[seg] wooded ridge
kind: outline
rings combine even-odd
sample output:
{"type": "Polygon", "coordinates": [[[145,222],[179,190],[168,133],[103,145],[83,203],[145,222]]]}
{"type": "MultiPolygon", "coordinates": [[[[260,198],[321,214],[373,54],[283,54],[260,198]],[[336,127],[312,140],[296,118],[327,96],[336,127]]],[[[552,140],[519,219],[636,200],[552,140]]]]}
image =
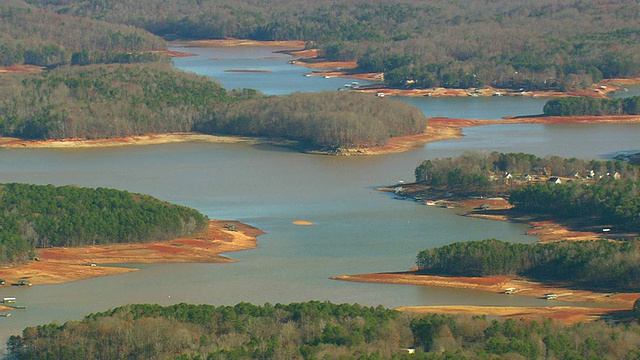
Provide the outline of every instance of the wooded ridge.
{"type": "Polygon", "coordinates": [[[154,0],[129,0],[116,2],[104,0],[63,1],[31,0],[30,4],[66,14],[89,17],[139,27],[166,38],[220,39],[229,37],[262,40],[305,40],[312,46],[318,46],[327,60],[356,60],[361,72],[384,72],[386,85],[423,88],[438,86],[460,88],[487,86],[533,90],[545,89],[566,90],[587,87],[603,78],[640,77],[640,8],[636,1],[620,0],[603,2],[564,0],[554,1],[501,0],[489,2],[478,0],[434,1],[402,0],[393,2],[356,0],[352,1],[308,2],[235,0],[231,1],[205,0],[201,1],[179,0],[160,4],[154,0]]]}
{"type": "Polygon", "coordinates": [[[91,189],[71,186],[36,185],[16,183],[0,184],[0,264],[25,261],[34,256],[33,252],[34,248],[57,247],[69,247],[101,244],[146,242],[171,239],[192,234],[205,228],[208,222],[206,217],[197,211],[189,208],[161,201],[150,196],[112,189],[102,188],[91,189]]]}
{"type": "Polygon", "coordinates": [[[150,304],[130,305],[91,315],[82,320],[26,328],[20,336],[12,336],[8,343],[9,353],[19,359],[62,358],[155,358],[188,360],[203,359],[349,359],[369,360],[392,359],[483,359],[495,357],[537,359],[541,358],[602,359],[637,358],[640,354],[640,328],[634,323],[614,325],[601,322],[564,326],[552,321],[489,320],[483,317],[468,318],[434,314],[416,316],[378,307],[312,301],[308,302],[258,306],[246,303],[228,306],[178,304],[164,307],[150,304]]]}
{"type": "Polygon", "coordinates": [[[531,154],[493,152],[489,154],[475,153],[467,153],[455,158],[444,158],[423,161],[415,170],[415,178],[417,183],[428,188],[451,192],[455,192],[460,196],[508,196],[515,209],[525,213],[546,214],[559,219],[581,218],[590,219],[595,224],[605,224],[632,231],[640,230],[640,167],[618,160],[613,161],[585,160],[552,156],[541,158],[531,154]]]}
{"type": "Polygon", "coordinates": [[[579,242],[565,241],[540,244],[518,244],[489,239],[490,240],[460,242],[419,252],[416,263],[420,272],[456,276],[490,276],[499,275],[522,276],[540,281],[554,281],[572,285],[607,291],[635,291],[640,284],[640,264],[637,260],[640,256],[640,240],[619,242],[604,240],[579,242]]]}

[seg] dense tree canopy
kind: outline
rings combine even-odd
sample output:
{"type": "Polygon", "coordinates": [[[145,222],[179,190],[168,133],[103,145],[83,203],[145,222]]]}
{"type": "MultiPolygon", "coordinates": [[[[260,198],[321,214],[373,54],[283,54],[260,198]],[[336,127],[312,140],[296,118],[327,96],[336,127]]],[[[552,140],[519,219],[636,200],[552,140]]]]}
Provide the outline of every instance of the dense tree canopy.
{"type": "Polygon", "coordinates": [[[246,96],[247,92],[240,91],[229,93],[209,78],[175,70],[169,64],[157,63],[145,65],[122,65],[75,67],[65,67],[38,74],[13,77],[13,86],[7,86],[4,96],[0,100],[0,131],[1,135],[33,139],[48,139],[77,137],[84,138],[104,138],[168,132],[190,131],[196,122],[207,120],[211,111],[221,103],[235,101],[246,96]]]}
{"type": "Polygon", "coordinates": [[[619,114],[640,115],[640,96],[612,99],[600,99],[585,97],[568,97],[549,100],[545,105],[543,109],[544,114],[548,116],[606,115],[617,115],[619,114]]]}
{"type": "Polygon", "coordinates": [[[380,145],[385,144],[390,137],[423,132],[426,126],[426,119],[420,110],[399,101],[379,98],[365,94],[338,92],[322,92],[318,93],[299,93],[283,96],[262,98],[217,108],[212,112],[211,120],[198,125],[196,129],[201,132],[274,137],[282,137],[300,141],[313,148],[333,149],[380,145]]]}
{"type": "Polygon", "coordinates": [[[467,153],[455,158],[446,158],[423,161],[415,170],[416,182],[434,189],[454,191],[460,194],[470,194],[509,195],[511,203],[520,211],[552,215],[557,218],[578,218],[591,219],[595,223],[613,225],[622,229],[633,230],[640,230],[640,167],[621,161],[587,161],[574,158],[567,159],[556,156],[541,158],[534,155],[521,153],[502,153],[494,152],[489,154],[467,153]],[[545,181],[551,177],[563,177],[564,181],[558,184],[545,181]]]}
{"type": "Polygon", "coordinates": [[[421,271],[443,274],[461,276],[520,275],[542,280],[562,281],[589,287],[611,290],[633,291],[640,286],[640,241],[613,242],[604,240],[584,242],[567,241],[542,244],[515,244],[493,239],[489,240],[461,242],[419,252],[416,262],[421,271]]]}
{"type": "Polygon", "coordinates": [[[141,27],[166,38],[220,38],[231,37],[264,40],[304,40],[318,44],[328,58],[336,60],[357,60],[361,71],[385,71],[387,83],[397,86],[428,87],[432,86],[473,87],[488,85],[519,89],[569,89],[587,86],[604,78],[637,77],[640,72],[640,26],[637,3],[629,0],[617,0],[604,3],[572,0],[550,1],[502,0],[489,2],[481,0],[432,1],[404,0],[394,2],[362,0],[350,1],[294,2],[288,0],[266,1],[178,0],[174,1],[144,0],[109,1],[105,0],[78,0],[64,1],[28,0],[31,4],[66,14],[83,16],[141,27]]]}
{"type": "Polygon", "coordinates": [[[612,325],[601,322],[564,326],[551,321],[489,320],[483,317],[468,318],[431,314],[416,317],[379,307],[312,301],[300,303],[257,306],[246,303],[229,306],[196,305],[180,304],[164,307],[157,305],[130,305],[102,313],[89,315],[82,321],[70,321],[62,325],[52,324],[26,328],[21,336],[12,336],[8,343],[9,352],[18,359],[63,358],[132,358],[193,360],[198,359],[354,359],[369,360],[392,359],[418,359],[422,360],[453,359],[519,358],[606,359],[637,358],[640,354],[640,329],[637,324],[612,325]],[[415,349],[415,354],[408,354],[407,348],[415,349]]]}
{"type": "MultiPolygon", "coordinates": [[[[0,66],[24,64],[52,67],[70,63],[73,56],[84,52],[87,56],[85,61],[89,61],[89,54],[92,62],[123,62],[127,53],[166,49],[166,43],[161,39],[140,28],[62,14],[27,6],[20,7],[2,3],[0,7],[0,66]]],[[[137,59],[129,57],[129,62],[137,59]]]]}
{"type": "Polygon", "coordinates": [[[165,240],[191,234],[204,228],[207,223],[205,216],[193,209],[160,201],[147,195],[136,194],[118,190],[102,188],[93,189],[70,186],[35,185],[14,183],[0,185],[0,264],[27,260],[33,248],[56,247],[68,247],[99,244],[141,242],[165,240]]]}

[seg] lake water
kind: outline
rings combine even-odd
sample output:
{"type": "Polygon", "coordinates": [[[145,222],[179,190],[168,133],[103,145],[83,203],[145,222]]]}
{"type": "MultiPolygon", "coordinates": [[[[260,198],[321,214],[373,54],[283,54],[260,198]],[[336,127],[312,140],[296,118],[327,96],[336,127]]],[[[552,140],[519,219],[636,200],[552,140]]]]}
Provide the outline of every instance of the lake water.
{"type": "MultiPolygon", "coordinates": [[[[375,191],[376,187],[412,180],[415,167],[424,159],[457,155],[469,150],[477,151],[528,152],[543,156],[551,154],[584,158],[606,158],[617,152],[639,149],[640,126],[622,125],[598,126],[493,125],[466,129],[462,139],[432,143],[422,148],[400,154],[370,157],[334,157],[302,154],[277,147],[198,143],[74,150],[0,149],[0,181],[115,188],[150,194],[164,200],[193,207],[212,218],[240,220],[264,230],[267,234],[259,237],[259,249],[227,254],[239,262],[231,264],[171,264],[143,265],[137,272],[58,285],[42,285],[29,288],[1,287],[0,296],[14,296],[28,305],[28,310],[16,311],[8,318],[0,318],[0,339],[19,333],[25,326],[78,319],[87,314],[130,303],[172,304],[182,302],[232,305],[244,301],[259,304],[322,300],[394,307],[404,305],[550,305],[547,300],[433,287],[352,283],[329,280],[332,275],[405,270],[413,266],[417,251],[458,241],[492,238],[517,242],[534,242],[534,238],[524,235],[525,225],[457,217],[453,210],[418,205],[414,202],[395,200],[388,194],[375,191]],[[317,226],[296,226],[291,223],[296,220],[313,221],[317,226]]],[[[265,48],[199,49],[187,50],[200,53],[198,57],[176,58],[173,63],[179,68],[217,77],[226,88],[253,87],[270,94],[337,89],[349,80],[302,76],[309,70],[287,64],[288,57],[278,55],[276,60],[265,48]],[[242,66],[253,69],[269,69],[270,73],[239,73],[223,71],[242,66]]],[[[420,108],[429,116],[450,116],[485,119],[540,113],[543,105],[539,99],[511,98],[413,99],[402,99],[420,108]]]]}

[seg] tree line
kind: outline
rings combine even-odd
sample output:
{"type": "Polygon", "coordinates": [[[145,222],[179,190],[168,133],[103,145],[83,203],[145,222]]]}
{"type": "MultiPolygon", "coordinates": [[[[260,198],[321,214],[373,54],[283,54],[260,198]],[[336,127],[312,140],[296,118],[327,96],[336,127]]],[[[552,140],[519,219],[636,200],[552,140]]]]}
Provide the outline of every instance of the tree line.
{"type": "Polygon", "coordinates": [[[142,52],[166,49],[166,43],[160,38],[140,28],[59,13],[30,6],[14,6],[0,4],[0,66],[19,65],[23,64],[47,67],[54,67],[66,64],[83,65],[90,63],[125,63],[155,60],[150,54],[142,55],[142,52]]]}
{"type": "Polygon", "coordinates": [[[90,138],[110,138],[145,134],[196,131],[211,134],[240,135],[285,138],[302,142],[307,148],[324,149],[381,145],[391,137],[422,132],[426,126],[426,119],[419,109],[398,101],[378,98],[370,95],[341,92],[301,93],[278,97],[267,97],[255,90],[247,89],[228,91],[209,78],[175,70],[167,63],[122,65],[94,65],[78,67],[61,67],[37,74],[8,76],[0,94],[0,135],[30,139],[90,138]]]}
{"type": "Polygon", "coordinates": [[[617,115],[621,114],[636,115],[640,114],[640,96],[632,96],[634,97],[611,99],[600,99],[585,97],[570,97],[551,99],[544,105],[543,110],[544,115],[551,116],[568,116],[595,115],[599,116],[604,115],[617,115]]]}
{"type": "Polygon", "coordinates": [[[208,120],[211,111],[222,103],[238,101],[258,92],[252,91],[241,91],[228,92],[209,78],[175,70],[168,63],[98,66],[64,67],[37,74],[8,76],[5,88],[0,91],[4,96],[0,100],[0,134],[27,139],[92,138],[105,138],[157,133],[190,131],[196,122],[208,120]]]}
{"type": "Polygon", "coordinates": [[[510,201],[519,211],[548,214],[558,218],[578,218],[591,219],[597,223],[610,225],[629,230],[640,230],[640,197],[639,192],[640,182],[631,180],[623,181],[607,178],[594,184],[579,184],[575,183],[557,184],[533,184],[517,188],[511,194],[510,201]]]}
{"type": "Polygon", "coordinates": [[[564,219],[588,218],[597,223],[633,231],[640,229],[640,167],[618,160],[582,160],[575,158],[563,158],[556,156],[541,158],[531,154],[493,152],[489,154],[467,153],[455,158],[446,158],[423,161],[415,170],[416,183],[432,188],[447,191],[454,191],[460,194],[507,195],[517,211],[545,214],[564,219]],[[559,184],[536,179],[546,179],[554,177],[564,177],[565,181],[559,184]]]}
{"type": "Polygon", "coordinates": [[[205,228],[208,222],[206,217],[197,211],[189,208],[161,201],[150,196],[112,189],[102,188],[84,188],[73,186],[38,185],[15,183],[0,184],[0,264],[25,261],[32,257],[34,248],[61,247],[72,247],[101,244],[146,242],[171,239],[192,234],[205,228]]]}
{"type": "Polygon", "coordinates": [[[392,4],[360,0],[356,1],[308,2],[272,1],[266,6],[261,2],[238,0],[223,3],[213,0],[194,1],[182,0],[160,6],[152,0],[110,2],[103,0],[82,1],[70,3],[36,0],[29,3],[70,15],[90,17],[139,27],[166,38],[220,38],[231,37],[261,40],[304,40],[315,43],[329,60],[357,60],[360,71],[385,72],[385,83],[400,87],[476,87],[490,85],[503,88],[548,89],[566,90],[587,87],[603,78],[636,77],[640,74],[640,43],[637,4],[626,0],[609,1],[604,7],[597,3],[568,0],[534,3],[527,1],[439,1],[426,3],[415,0],[403,0],[392,4]]]}
{"type": "Polygon", "coordinates": [[[587,160],[575,158],[564,158],[553,155],[542,157],[531,154],[490,152],[492,153],[467,152],[457,157],[451,158],[438,158],[421,162],[416,168],[414,172],[416,183],[430,187],[468,194],[487,194],[513,191],[522,185],[533,184],[534,177],[561,177],[570,178],[574,184],[609,180],[615,177],[623,183],[628,180],[640,181],[640,169],[635,165],[619,160],[587,160]]]}
{"type": "Polygon", "coordinates": [[[378,98],[367,94],[336,92],[320,92],[318,93],[298,93],[282,96],[253,99],[216,108],[210,114],[211,119],[197,124],[195,128],[199,132],[209,133],[286,138],[302,142],[304,146],[316,149],[331,149],[365,147],[383,145],[390,137],[420,133],[426,128],[426,119],[420,110],[399,101],[378,98]]]}
{"type": "Polygon", "coordinates": [[[436,248],[424,250],[418,253],[416,263],[420,272],[462,276],[487,276],[500,275],[521,276],[544,281],[557,281],[596,289],[624,291],[634,291],[640,284],[640,264],[637,260],[640,256],[640,241],[636,240],[620,242],[603,240],[599,241],[579,242],[565,241],[540,244],[519,244],[490,239],[489,240],[460,242],[436,248]]]}
{"type": "Polygon", "coordinates": [[[517,320],[489,320],[484,317],[467,317],[432,314],[414,316],[385,308],[314,301],[309,302],[258,306],[247,303],[225,306],[179,304],[166,307],[148,304],[128,305],[102,313],[92,314],[79,321],[69,321],[62,325],[54,323],[26,328],[21,335],[11,337],[7,344],[11,356],[21,359],[62,358],[155,358],[188,360],[205,359],[350,359],[368,360],[391,359],[426,359],[547,358],[582,359],[591,358],[609,359],[634,358],[640,356],[640,328],[634,323],[619,325],[597,322],[565,326],[550,320],[533,321],[517,320]],[[415,354],[409,354],[406,349],[415,349],[415,354]]]}

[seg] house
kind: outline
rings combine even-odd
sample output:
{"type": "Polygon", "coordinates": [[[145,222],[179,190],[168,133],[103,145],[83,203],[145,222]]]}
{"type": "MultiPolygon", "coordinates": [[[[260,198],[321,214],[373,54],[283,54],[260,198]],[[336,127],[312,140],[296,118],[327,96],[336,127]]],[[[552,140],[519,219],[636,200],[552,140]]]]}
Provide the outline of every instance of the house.
{"type": "Polygon", "coordinates": [[[560,184],[561,183],[561,179],[558,177],[550,177],[547,182],[550,183],[556,184],[560,184]]]}

